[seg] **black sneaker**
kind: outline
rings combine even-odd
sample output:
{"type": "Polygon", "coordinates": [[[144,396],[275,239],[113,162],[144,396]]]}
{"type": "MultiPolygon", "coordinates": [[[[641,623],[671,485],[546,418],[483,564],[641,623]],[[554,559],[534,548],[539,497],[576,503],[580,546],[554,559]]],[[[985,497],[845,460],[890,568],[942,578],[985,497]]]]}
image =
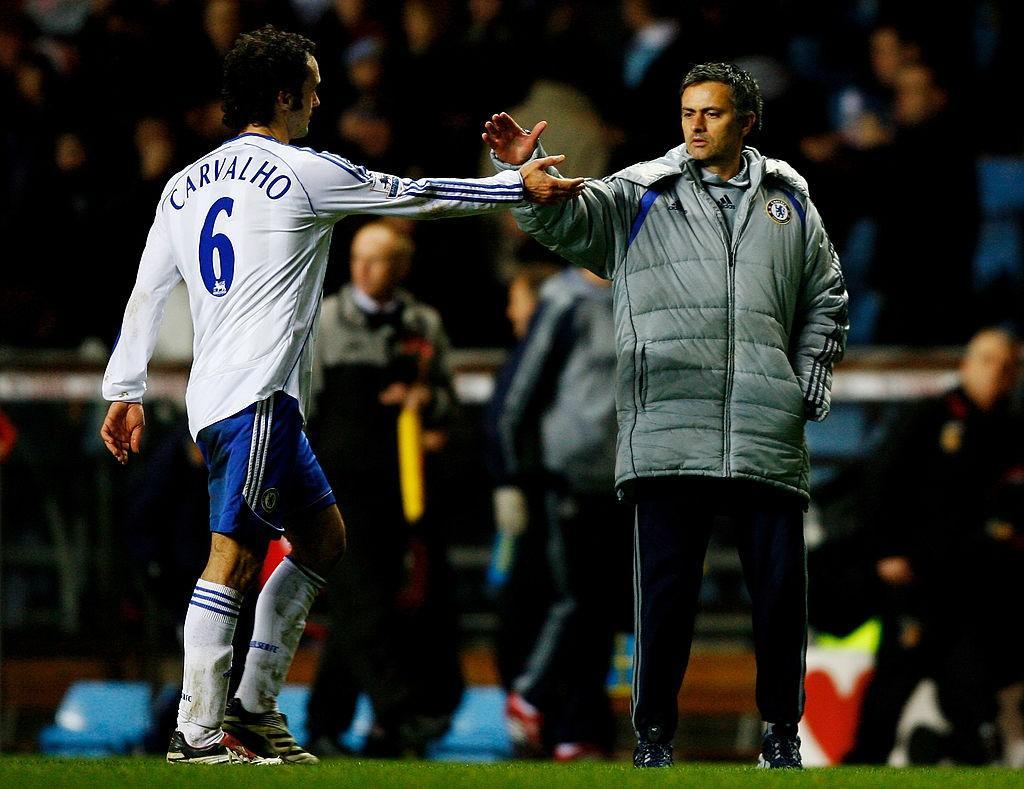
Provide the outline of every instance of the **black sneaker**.
{"type": "Polygon", "coordinates": [[[656,743],[643,740],[639,740],[634,750],[633,759],[634,768],[643,768],[668,767],[673,766],[673,748],[671,744],[656,743]]]}
{"type": "Polygon", "coordinates": [[[287,728],[287,717],[277,710],[264,713],[251,713],[244,709],[238,697],[232,699],[227,705],[223,728],[256,753],[265,757],[279,757],[285,764],[318,764],[318,758],[301,747],[287,728]]]}
{"type": "Polygon", "coordinates": [[[281,765],[283,761],[279,758],[264,758],[251,751],[230,734],[223,733],[220,740],[212,745],[200,748],[189,745],[180,731],[174,731],[166,755],[166,762],[174,764],[245,764],[262,766],[281,765]]]}
{"type": "Polygon", "coordinates": [[[800,751],[800,739],[796,732],[796,726],[785,727],[774,725],[770,725],[763,738],[761,755],[758,764],[758,768],[779,769],[803,769],[800,751]]]}

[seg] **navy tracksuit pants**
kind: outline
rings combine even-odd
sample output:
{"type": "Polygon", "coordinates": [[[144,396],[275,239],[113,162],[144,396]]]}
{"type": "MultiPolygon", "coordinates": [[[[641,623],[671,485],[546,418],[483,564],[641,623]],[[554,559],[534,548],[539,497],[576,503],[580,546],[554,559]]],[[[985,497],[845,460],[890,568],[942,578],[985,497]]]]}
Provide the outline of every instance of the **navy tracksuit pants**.
{"type": "Polygon", "coordinates": [[[633,725],[638,737],[655,742],[671,742],[678,723],[677,699],[689,658],[707,547],[714,523],[721,518],[732,519],[745,579],[753,604],[753,631],[757,670],[756,701],[763,720],[775,723],[798,723],[803,713],[807,630],[806,573],[802,498],[759,484],[736,480],[676,478],[638,481],[635,489],[634,580],[636,640],[632,697],[633,725]]]}

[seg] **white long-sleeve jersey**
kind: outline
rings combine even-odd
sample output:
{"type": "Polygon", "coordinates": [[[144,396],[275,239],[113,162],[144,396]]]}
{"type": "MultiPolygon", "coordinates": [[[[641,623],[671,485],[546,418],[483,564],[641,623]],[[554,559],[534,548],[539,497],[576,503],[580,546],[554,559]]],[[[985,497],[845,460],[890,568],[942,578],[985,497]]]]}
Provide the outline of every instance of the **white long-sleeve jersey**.
{"type": "Polygon", "coordinates": [[[406,179],[367,170],[338,156],[284,144],[263,135],[245,134],[226,142],[170,179],[163,193],[141,260],[138,275],[103,381],[103,398],[113,401],[142,401],[146,388],[147,368],[157,337],[166,297],[182,278],[187,287],[194,328],[194,358],[185,399],[193,438],[204,428],[280,390],[297,398],[305,413],[312,367],[312,349],[333,225],[348,214],[381,214],[423,219],[459,216],[510,207],[523,201],[522,178],[514,171],[483,179],[406,179]]]}

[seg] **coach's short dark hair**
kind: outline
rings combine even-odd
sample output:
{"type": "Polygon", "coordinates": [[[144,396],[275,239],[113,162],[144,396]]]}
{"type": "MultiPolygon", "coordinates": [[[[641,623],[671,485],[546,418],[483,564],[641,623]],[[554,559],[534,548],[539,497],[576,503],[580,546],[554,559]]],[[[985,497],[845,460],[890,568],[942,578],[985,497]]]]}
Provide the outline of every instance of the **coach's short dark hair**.
{"type": "Polygon", "coordinates": [[[241,35],[225,58],[222,90],[223,124],[234,131],[250,123],[268,123],[273,120],[277,96],[282,90],[301,101],[303,86],[308,74],[308,57],[314,53],[314,43],[302,35],[278,30],[271,25],[267,25],[259,30],[241,35]]]}
{"type": "Polygon", "coordinates": [[[763,99],[759,85],[751,74],[730,63],[705,63],[693,66],[684,77],[680,89],[680,96],[691,85],[706,82],[719,82],[729,85],[732,90],[735,107],[741,115],[755,115],[755,127],[758,131],[762,128],[763,106],[763,99]]]}

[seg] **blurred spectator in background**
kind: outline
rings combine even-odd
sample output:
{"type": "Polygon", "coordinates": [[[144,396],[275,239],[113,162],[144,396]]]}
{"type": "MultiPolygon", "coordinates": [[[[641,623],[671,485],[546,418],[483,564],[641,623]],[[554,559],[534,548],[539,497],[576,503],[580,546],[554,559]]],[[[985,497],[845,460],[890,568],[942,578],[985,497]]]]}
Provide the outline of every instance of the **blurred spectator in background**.
{"type": "Polygon", "coordinates": [[[621,70],[618,74],[620,89],[614,92],[615,121],[620,130],[612,162],[614,169],[637,160],[651,159],[677,144],[679,133],[678,107],[663,99],[677,92],[681,76],[695,55],[682,41],[679,21],[673,14],[675,4],[664,0],[620,0],[621,21],[631,34],[621,55],[621,70]]]}
{"type": "Polygon", "coordinates": [[[343,104],[337,122],[337,133],[340,145],[356,159],[365,162],[370,169],[390,172],[401,166],[395,147],[395,137],[388,105],[384,97],[383,47],[378,39],[371,37],[360,38],[345,50],[344,59],[351,99],[343,104]]]}
{"type": "Polygon", "coordinates": [[[891,140],[865,153],[863,193],[868,213],[874,217],[878,226],[875,254],[869,281],[882,298],[875,340],[881,343],[907,345],[954,345],[974,327],[973,303],[962,296],[971,293],[973,261],[979,222],[975,158],[978,148],[978,134],[958,132],[949,89],[934,67],[921,63],[903,66],[894,74],[892,115],[894,129],[891,140]],[[890,180],[899,174],[905,182],[890,180]]]}
{"type": "MultiPolygon", "coordinates": [[[[973,103],[997,104],[1013,88],[1014,62],[1022,42],[1020,4],[999,0],[933,12],[927,4],[910,0],[821,4],[780,0],[755,7],[725,0],[704,0],[684,7],[664,0],[562,0],[544,5],[528,0],[459,0],[371,3],[366,0],[196,0],[105,0],[98,2],[20,2],[0,9],[0,95],[12,109],[0,121],[0,222],[12,259],[62,259],[58,250],[42,248],[14,232],[40,220],[33,208],[52,173],[57,136],[74,133],[86,153],[85,171],[105,174],[79,187],[70,223],[89,215],[90,235],[79,237],[75,249],[119,267],[137,218],[125,216],[124,190],[138,187],[134,139],[140,119],[162,118],[173,171],[222,140],[216,86],[220,60],[239,32],[270,21],[289,28],[301,21],[320,44],[321,90],[332,119],[313,131],[312,146],[338,150],[385,170],[412,177],[437,164],[461,176],[475,171],[477,120],[501,106],[516,106],[521,117],[551,119],[555,137],[565,129],[576,146],[565,171],[593,174],[658,155],[678,138],[674,108],[652,99],[673,92],[688,63],[732,59],[759,78],[771,122],[760,144],[787,159],[799,139],[801,156],[791,160],[809,171],[841,254],[849,230],[864,216],[877,219],[878,233],[866,242],[865,258],[874,257],[869,283],[859,271],[850,282],[884,297],[876,338],[867,327],[857,339],[918,345],[952,343],[970,331],[978,301],[968,276],[977,229],[972,159],[976,152],[1021,155],[1024,139],[1012,123],[957,141],[955,156],[941,148],[957,87],[971,85],[973,103]],[[930,303],[953,293],[960,308],[940,321],[928,320],[930,303]],[[889,172],[912,173],[912,191],[878,184],[889,172]],[[96,114],[94,96],[131,96],[96,114]],[[422,128],[433,129],[443,145],[423,146],[416,137],[422,128]],[[952,195],[947,208],[919,196],[952,195]],[[940,213],[954,217],[934,233],[933,217],[940,213]],[[579,40],[587,40],[588,58],[577,56],[579,40]]],[[[459,345],[499,343],[501,287],[487,233],[473,220],[454,230],[418,229],[420,258],[435,259],[447,251],[454,231],[469,263],[458,274],[484,297],[467,304],[427,277],[414,276],[415,291],[445,312],[448,330],[459,345]]],[[[110,345],[115,331],[64,317],[75,312],[74,299],[16,269],[1,284],[0,342],[25,346],[77,348],[91,332],[110,345]]],[[[335,244],[342,258],[352,236],[341,229],[335,244]]],[[[328,272],[328,287],[339,287],[344,276],[328,272]]]]}
{"type": "MultiPolygon", "coordinates": [[[[544,282],[536,309],[510,369],[505,369],[495,398],[496,430],[506,483],[495,492],[497,526],[507,532],[532,531],[541,536],[554,594],[539,632],[512,687],[506,711],[512,741],[527,754],[551,753],[562,761],[610,754],[613,741],[613,724],[605,686],[617,623],[616,602],[626,597],[630,512],[617,506],[613,492],[616,426],[613,387],[615,348],[610,284],[587,272],[570,268],[544,282]]],[[[516,555],[519,571],[537,575],[536,556],[522,551],[516,555]]]]}
{"type": "Polygon", "coordinates": [[[500,623],[495,637],[498,669],[502,684],[510,692],[514,681],[522,671],[543,622],[552,594],[550,574],[541,568],[546,568],[544,529],[529,528],[530,523],[544,523],[543,489],[535,474],[520,474],[512,485],[506,470],[504,448],[499,438],[499,423],[509,388],[526,347],[525,338],[537,309],[542,285],[564,267],[559,263],[547,262],[543,256],[535,262],[517,264],[509,278],[506,314],[517,344],[496,374],[494,392],[485,414],[487,464],[489,473],[497,486],[493,493],[494,520],[497,532],[487,578],[490,591],[496,595],[500,623]]]}
{"type": "Polygon", "coordinates": [[[351,255],[352,282],[323,301],[317,349],[319,377],[316,413],[310,424],[321,462],[345,508],[349,547],[346,560],[331,579],[329,599],[332,622],[309,703],[308,728],[313,746],[326,756],[338,751],[338,736],[350,727],[358,693],[367,693],[373,706],[374,726],[365,745],[367,756],[421,755],[427,739],[444,733],[462,690],[454,655],[455,641],[438,632],[431,643],[408,643],[409,609],[423,605],[422,554],[412,556],[412,568],[405,563],[413,534],[404,514],[398,455],[398,419],[403,407],[418,410],[425,429],[424,446],[437,452],[444,443],[444,427],[454,403],[447,357],[448,343],[438,313],[398,287],[408,272],[414,249],[404,226],[377,220],[361,228],[353,240],[351,255]],[[436,670],[423,682],[418,665],[428,663],[437,670],[439,651],[449,656],[448,671],[436,670]],[[447,698],[438,711],[437,695],[447,698]]]}
{"type": "Polygon", "coordinates": [[[954,727],[943,755],[968,763],[984,763],[992,758],[996,692],[1024,678],[1024,642],[1019,625],[1019,603],[1024,593],[1024,451],[1020,420],[1010,411],[1009,397],[1018,379],[1020,346],[1016,338],[997,328],[980,331],[970,342],[960,366],[961,386],[945,395],[916,405],[910,417],[900,423],[874,467],[877,475],[868,489],[869,514],[883,630],[875,677],[865,697],[855,746],[846,761],[885,764],[894,743],[897,721],[907,700],[921,679],[929,676],[937,683],[942,711],[954,727]]]}
{"type": "Polygon", "coordinates": [[[882,23],[870,33],[868,45],[868,73],[841,90],[837,97],[837,124],[840,132],[848,143],[859,150],[872,148],[889,142],[892,134],[892,104],[895,84],[900,71],[904,68],[919,63],[921,56],[920,46],[916,42],[907,40],[892,23],[882,23]]]}

